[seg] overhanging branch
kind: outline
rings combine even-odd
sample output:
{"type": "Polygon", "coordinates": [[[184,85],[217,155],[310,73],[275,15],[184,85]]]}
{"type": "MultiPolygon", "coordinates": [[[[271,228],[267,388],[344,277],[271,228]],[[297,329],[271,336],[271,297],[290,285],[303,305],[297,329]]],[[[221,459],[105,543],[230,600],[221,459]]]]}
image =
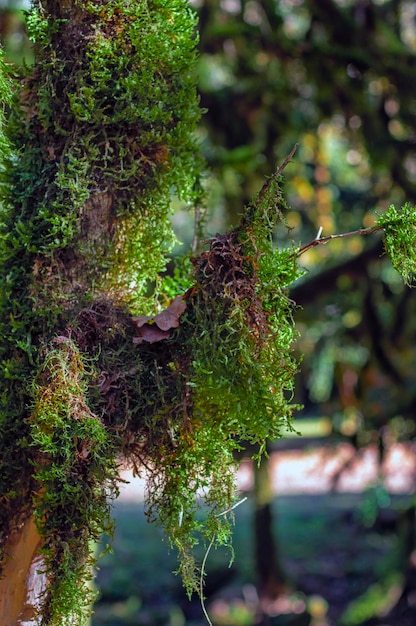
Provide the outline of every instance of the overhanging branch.
{"type": "Polygon", "coordinates": [[[328,235],[328,236],[321,237],[319,232],[316,238],[307,244],[301,247],[297,252],[297,257],[299,257],[307,251],[312,248],[322,244],[325,244],[332,240],[354,236],[365,236],[370,235],[378,231],[383,230],[383,226],[372,226],[374,227],[362,228],[358,229],[344,233],[328,235]]]}

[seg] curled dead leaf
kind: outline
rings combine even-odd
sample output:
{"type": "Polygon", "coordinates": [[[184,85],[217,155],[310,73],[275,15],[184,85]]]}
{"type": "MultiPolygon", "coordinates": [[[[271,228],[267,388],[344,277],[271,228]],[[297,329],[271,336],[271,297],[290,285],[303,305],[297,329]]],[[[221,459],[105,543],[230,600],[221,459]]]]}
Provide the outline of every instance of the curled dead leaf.
{"type": "Polygon", "coordinates": [[[169,338],[171,334],[171,330],[178,327],[180,317],[186,309],[186,303],[183,296],[177,296],[169,306],[154,317],[142,315],[132,319],[137,327],[139,336],[133,338],[133,343],[137,344],[141,344],[142,342],[153,343],[169,338]]]}
{"type": "Polygon", "coordinates": [[[170,330],[166,331],[161,330],[158,326],[154,325],[147,324],[139,328],[139,336],[133,338],[133,343],[138,344],[144,342],[152,344],[163,340],[169,338],[170,334],[171,334],[170,330]]]}

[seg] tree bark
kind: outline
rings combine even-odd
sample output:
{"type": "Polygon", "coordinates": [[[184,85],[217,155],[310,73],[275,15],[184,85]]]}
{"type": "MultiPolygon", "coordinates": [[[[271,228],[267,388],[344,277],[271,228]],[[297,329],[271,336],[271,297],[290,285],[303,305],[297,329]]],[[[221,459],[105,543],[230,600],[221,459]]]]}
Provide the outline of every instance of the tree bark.
{"type": "Polygon", "coordinates": [[[37,616],[37,610],[39,606],[39,598],[46,587],[46,576],[41,573],[43,560],[39,552],[42,542],[36,527],[33,516],[26,519],[19,529],[13,532],[9,538],[5,547],[6,560],[0,580],[0,623],[4,626],[34,626],[38,623],[37,616]]]}

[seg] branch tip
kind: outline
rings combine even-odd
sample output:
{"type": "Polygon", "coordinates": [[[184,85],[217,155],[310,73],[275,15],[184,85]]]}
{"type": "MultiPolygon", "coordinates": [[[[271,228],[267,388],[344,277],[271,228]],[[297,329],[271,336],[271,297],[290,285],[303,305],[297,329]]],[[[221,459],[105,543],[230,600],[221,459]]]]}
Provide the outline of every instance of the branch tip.
{"type": "Polygon", "coordinates": [[[299,143],[295,143],[295,144],[290,152],[286,157],[282,163],[278,168],[273,176],[273,177],[277,176],[281,174],[292,159],[296,152],[299,146],[299,143]]]}

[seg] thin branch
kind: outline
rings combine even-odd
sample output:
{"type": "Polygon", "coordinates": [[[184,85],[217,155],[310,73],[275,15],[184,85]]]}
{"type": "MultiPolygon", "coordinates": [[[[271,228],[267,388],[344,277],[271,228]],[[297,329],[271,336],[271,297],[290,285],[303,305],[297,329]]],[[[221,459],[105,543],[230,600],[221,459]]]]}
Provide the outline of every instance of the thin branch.
{"type": "Polygon", "coordinates": [[[343,233],[330,235],[323,237],[320,236],[322,230],[320,229],[316,238],[307,244],[301,247],[296,254],[297,258],[303,254],[308,250],[319,245],[328,243],[330,241],[336,239],[344,238],[356,235],[363,236],[369,235],[374,233],[384,228],[381,226],[372,226],[374,227],[362,228],[349,232],[343,233]]]}
{"type": "Polygon", "coordinates": [[[224,516],[242,504],[249,498],[246,497],[244,497],[227,509],[216,515],[216,517],[224,516]]]}
{"type": "Polygon", "coordinates": [[[271,183],[282,173],[289,163],[295,154],[299,146],[297,142],[290,152],[286,157],[282,163],[277,169],[264,183],[257,197],[256,205],[259,201],[264,195],[265,195],[271,183]]]}
{"type": "Polygon", "coordinates": [[[274,175],[275,177],[281,174],[289,163],[295,154],[299,146],[299,143],[296,143],[293,147],[291,151],[284,160],[283,162],[276,171],[274,175]]]}
{"type": "Polygon", "coordinates": [[[197,205],[195,208],[194,230],[193,239],[191,249],[193,254],[195,254],[197,250],[199,242],[200,226],[200,209],[197,205]]]}
{"type": "MultiPolygon", "coordinates": [[[[199,594],[201,606],[202,610],[207,621],[209,626],[213,626],[210,618],[205,606],[204,598],[203,593],[204,579],[206,563],[208,558],[209,553],[214,543],[215,539],[215,533],[210,542],[205,554],[201,567],[199,585],[199,594]]],[[[247,497],[244,497],[236,503],[225,510],[216,515],[215,517],[225,516],[226,515],[247,500],[247,497]]]]}
{"type": "Polygon", "coordinates": [[[212,626],[212,622],[206,609],[204,600],[203,591],[203,583],[206,563],[209,553],[214,543],[215,539],[215,534],[211,540],[204,557],[201,568],[200,581],[200,587],[199,591],[201,607],[205,617],[209,625],[212,626]]]}

